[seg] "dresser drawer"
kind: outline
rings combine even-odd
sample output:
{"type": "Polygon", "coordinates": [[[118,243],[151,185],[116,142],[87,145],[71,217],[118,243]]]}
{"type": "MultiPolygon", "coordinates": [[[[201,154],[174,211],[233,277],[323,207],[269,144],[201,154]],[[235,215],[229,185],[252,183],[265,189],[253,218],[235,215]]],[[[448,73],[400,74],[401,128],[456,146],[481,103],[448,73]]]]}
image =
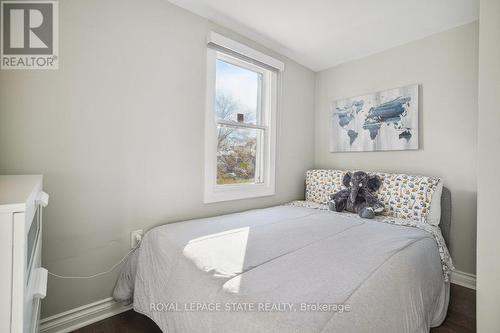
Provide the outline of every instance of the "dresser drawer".
{"type": "Polygon", "coordinates": [[[43,190],[43,177],[39,175],[14,175],[10,176],[0,175],[0,196],[4,201],[0,205],[0,255],[2,266],[0,273],[0,327],[0,333],[30,333],[38,331],[38,322],[40,314],[41,300],[46,294],[48,272],[41,265],[42,233],[42,208],[48,204],[48,195],[43,190]]]}
{"type": "Polygon", "coordinates": [[[27,231],[26,238],[26,256],[25,260],[26,264],[26,286],[31,278],[31,273],[33,269],[39,267],[41,263],[41,248],[40,244],[41,240],[41,207],[37,205],[35,212],[31,221],[28,225],[29,226],[27,231]]]}
{"type": "Polygon", "coordinates": [[[26,273],[27,278],[24,308],[24,327],[23,332],[37,332],[38,323],[41,299],[45,297],[46,294],[48,271],[41,267],[41,207],[38,207],[37,212],[34,216],[26,239],[27,243],[26,264],[27,262],[26,273]]]}
{"type": "Polygon", "coordinates": [[[30,280],[27,286],[26,298],[25,302],[24,311],[24,332],[36,332],[39,316],[41,299],[42,299],[46,296],[47,280],[48,274],[47,270],[41,267],[33,268],[32,274],[30,276],[30,280]]]}
{"type": "Polygon", "coordinates": [[[33,310],[32,317],[30,325],[31,329],[30,333],[38,333],[39,331],[39,323],[41,307],[41,299],[38,298],[34,300],[33,305],[33,310]]]}

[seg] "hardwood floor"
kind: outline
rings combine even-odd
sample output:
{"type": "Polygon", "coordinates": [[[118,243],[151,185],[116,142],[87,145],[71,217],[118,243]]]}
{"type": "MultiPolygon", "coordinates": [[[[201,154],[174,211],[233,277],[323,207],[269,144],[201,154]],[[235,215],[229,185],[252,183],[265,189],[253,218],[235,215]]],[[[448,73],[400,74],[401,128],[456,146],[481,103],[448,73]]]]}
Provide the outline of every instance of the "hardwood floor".
{"type": "Polygon", "coordinates": [[[146,333],[163,333],[154,322],[145,316],[138,313],[132,310],[128,311],[79,329],[72,333],[146,333]]]}
{"type": "MultiPolygon", "coordinates": [[[[431,329],[431,333],[469,333],[476,332],[476,318],[475,313],[476,309],[475,292],[476,291],[452,284],[451,288],[450,303],[446,320],[440,327],[431,329]]],[[[126,333],[161,333],[161,330],[157,327],[155,323],[148,318],[131,310],[74,331],[73,333],[109,333],[113,332],[126,333]]]]}
{"type": "Polygon", "coordinates": [[[444,323],[439,327],[431,329],[431,333],[465,333],[476,332],[476,291],[467,288],[452,284],[451,287],[450,302],[446,319],[444,323]]]}

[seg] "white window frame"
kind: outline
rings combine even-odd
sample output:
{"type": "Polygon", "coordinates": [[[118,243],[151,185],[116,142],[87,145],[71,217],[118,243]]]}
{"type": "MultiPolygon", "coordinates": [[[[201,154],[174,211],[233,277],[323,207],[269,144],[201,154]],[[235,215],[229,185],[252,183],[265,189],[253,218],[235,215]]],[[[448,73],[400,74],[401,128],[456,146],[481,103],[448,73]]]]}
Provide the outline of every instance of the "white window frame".
{"type": "Polygon", "coordinates": [[[208,39],[207,56],[207,84],[205,126],[205,159],[204,202],[209,203],[259,197],[275,195],[275,188],[276,140],[278,104],[278,86],[279,72],[284,68],[282,63],[275,59],[220,35],[211,32],[208,39]],[[216,59],[263,74],[262,75],[261,105],[262,109],[261,115],[263,121],[259,124],[250,124],[219,120],[215,118],[216,59]],[[256,175],[261,181],[254,183],[231,184],[217,185],[217,145],[218,133],[217,128],[218,124],[229,126],[233,124],[240,128],[253,128],[263,130],[265,138],[261,142],[262,155],[257,154],[256,169],[256,175]],[[277,70],[272,70],[259,65],[264,64],[277,70]],[[218,47],[213,47],[209,44],[214,44],[218,47]],[[251,63],[248,59],[256,61],[251,63]]]}

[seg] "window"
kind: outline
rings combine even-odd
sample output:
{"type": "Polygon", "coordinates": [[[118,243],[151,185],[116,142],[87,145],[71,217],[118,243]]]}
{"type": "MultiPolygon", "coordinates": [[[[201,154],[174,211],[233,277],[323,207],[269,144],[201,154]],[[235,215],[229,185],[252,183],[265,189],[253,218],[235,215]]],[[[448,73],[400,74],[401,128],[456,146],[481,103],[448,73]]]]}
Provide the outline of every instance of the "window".
{"type": "Polygon", "coordinates": [[[275,159],[278,73],[284,64],[259,52],[217,34],[212,33],[209,38],[207,69],[207,93],[205,163],[205,202],[213,202],[271,195],[275,193],[275,159]]]}

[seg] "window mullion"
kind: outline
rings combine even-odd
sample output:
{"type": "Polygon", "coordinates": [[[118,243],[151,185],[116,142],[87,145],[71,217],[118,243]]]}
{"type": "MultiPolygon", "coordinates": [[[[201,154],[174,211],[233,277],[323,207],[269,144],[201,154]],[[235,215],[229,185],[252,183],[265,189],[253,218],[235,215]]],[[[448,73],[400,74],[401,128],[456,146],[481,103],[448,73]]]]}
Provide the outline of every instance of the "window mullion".
{"type": "Polygon", "coordinates": [[[218,119],[217,121],[216,119],[216,124],[219,125],[232,127],[241,128],[245,128],[258,129],[263,130],[267,128],[267,126],[263,125],[258,125],[254,124],[244,123],[229,121],[222,120],[218,119]]]}

